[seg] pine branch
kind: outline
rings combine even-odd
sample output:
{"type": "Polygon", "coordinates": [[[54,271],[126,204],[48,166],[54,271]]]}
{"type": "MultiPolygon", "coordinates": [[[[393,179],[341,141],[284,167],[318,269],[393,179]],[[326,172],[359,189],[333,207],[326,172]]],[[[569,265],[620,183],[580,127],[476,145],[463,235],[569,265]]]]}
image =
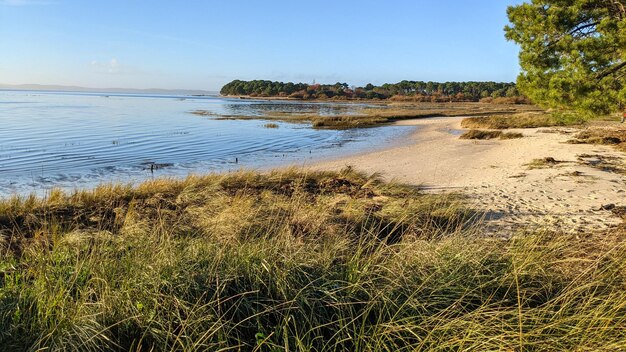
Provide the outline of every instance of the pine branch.
{"type": "Polygon", "coordinates": [[[624,61],[612,67],[597,75],[596,78],[598,81],[612,74],[613,74],[626,67],[626,61],[624,61]]]}

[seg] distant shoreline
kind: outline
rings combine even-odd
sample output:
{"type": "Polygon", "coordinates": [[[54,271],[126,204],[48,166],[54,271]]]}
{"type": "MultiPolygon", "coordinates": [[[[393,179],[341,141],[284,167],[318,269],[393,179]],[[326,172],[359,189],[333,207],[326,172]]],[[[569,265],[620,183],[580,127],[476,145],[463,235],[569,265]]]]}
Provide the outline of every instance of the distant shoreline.
{"type": "Polygon", "coordinates": [[[494,101],[488,102],[482,101],[464,100],[458,101],[454,100],[432,101],[423,101],[407,99],[394,99],[390,98],[386,99],[347,98],[340,99],[328,98],[310,98],[308,99],[296,98],[285,96],[261,96],[239,95],[224,95],[220,94],[216,97],[227,99],[234,99],[256,101],[285,101],[307,103],[317,103],[346,104],[354,103],[355,104],[372,104],[379,105],[402,104],[474,104],[497,105],[533,105],[529,103],[502,102],[494,101]]]}
{"type": "Polygon", "coordinates": [[[303,99],[287,97],[271,96],[266,97],[243,95],[223,95],[219,94],[218,97],[226,99],[233,99],[259,101],[286,101],[308,103],[358,103],[379,104],[383,104],[394,103],[393,101],[377,99],[321,99],[317,98],[313,99],[303,99]]]}
{"type": "Polygon", "coordinates": [[[141,89],[143,88],[96,88],[76,86],[49,85],[29,84],[18,85],[0,84],[0,91],[47,91],[64,92],[87,93],[100,93],[104,94],[108,93],[123,94],[152,94],[175,95],[200,96],[219,96],[219,92],[215,91],[196,90],[186,89],[173,89],[151,88],[141,89]]]}

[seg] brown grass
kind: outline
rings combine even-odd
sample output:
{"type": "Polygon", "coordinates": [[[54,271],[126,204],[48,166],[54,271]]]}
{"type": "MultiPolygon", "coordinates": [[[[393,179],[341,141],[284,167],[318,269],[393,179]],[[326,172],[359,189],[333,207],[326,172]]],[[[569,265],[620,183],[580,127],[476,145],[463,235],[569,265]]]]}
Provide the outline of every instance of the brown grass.
{"type": "Polygon", "coordinates": [[[575,125],[584,122],[575,118],[558,116],[546,112],[538,111],[531,111],[511,114],[474,117],[466,118],[461,121],[461,127],[466,128],[506,129],[513,128],[530,128],[575,125]]]}
{"type": "MultiPolygon", "coordinates": [[[[16,197],[0,202],[0,243],[9,244],[10,248],[20,250],[24,241],[31,242],[37,232],[74,231],[91,229],[116,234],[129,224],[129,219],[141,218],[144,225],[157,226],[159,222],[168,222],[177,233],[203,233],[220,229],[226,234],[235,222],[249,226],[265,221],[271,216],[293,218],[295,229],[298,221],[304,221],[303,216],[312,216],[305,232],[311,236],[322,231],[326,234],[344,231],[351,221],[356,226],[361,222],[391,216],[399,222],[391,227],[405,228],[400,217],[393,214],[407,207],[429,207],[445,198],[420,194],[411,187],[384,183],[375,175],[370,176],[358,173],[349,168],[339,172],[305,172],[294,170],[277,171],[264,174],[246,172],[224,175],[191,176],[182,180],[159,179],[147,182],[135,188],[122,185],[103,185],[92,191],[80,191],[70,194],[55,190],[45,199],[33,197],[16,197]],[[297,213],[284,211],[292,206],[292,202],[301,202],[296,208],[301,210],[297,213]]],[[[425,230],[430,226],[425,222],[417,226],[425,230]]],[[[419,217],[411,217],[410,222],[415,221],[419,217]]],[[[442,212],[438,217],[443,222],[442,212]]]]}
{"type": "Polygon", "coordinates": [[[626,127],[617,126],[594,127],[589,127],[577,134],[572,140],[568,141],[569,143],[580,144],[589,144],[612,145],[623,151],[626,151],[626,127]]]}
{"type": "Polygon", "coordinates": [[[473,129],[466,132],[459,137],[462,139],[469,139],[486,140],[498,138],[502,140],[522,138],[524,134],[518,133],[487,130],[479,130],[473,129]]]}
{"type": "Polygon", "coordinates": [[[626,165],[621,158],[613,156],[597,154],[580,154],[577,159],[579,164],[587,166],[601,170],[607,172],[615,173],[626,174],[626,165]]]}
{"type": "Polygon", "coordinates": [[[566,161],[557,160],[552,157],[543,157],[545,158],[535,159],[533,160],[529,163],[525,165],[531,170],[534,169],[539,169],[556,167],[561,164],[566,163],[566,161]]]}

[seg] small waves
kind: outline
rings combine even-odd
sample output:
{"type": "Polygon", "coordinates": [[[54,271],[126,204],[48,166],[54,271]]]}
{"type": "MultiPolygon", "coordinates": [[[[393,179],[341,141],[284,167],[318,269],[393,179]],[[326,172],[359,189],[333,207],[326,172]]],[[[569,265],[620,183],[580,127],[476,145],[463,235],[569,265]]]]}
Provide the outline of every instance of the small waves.
{"type": "Polygon", "coordinates": [[[184,176],[188,174],[236,169],[241,167],[260,168],[346,154],[382,145],[407,132],[407,127],[391,127],[336,131],[311,129],[306,125],[279,122],[276,129],[262,128],[264,122],[257,120],[225,120],[203,119],[187,111],[210,109],[220,114],[235,113],[250,116],[263,116],[265,109],[287,113],[349,113],[353,107],[343,104],[336,106],[332,104],[264,103],[244,102],[221,99],[166,98],[133,96],[116,96],[114,100],[92,95],[46,94],[33,95],[26,92],[0,92],[0,197],[15,193],[41,193],[53,187],[67,188],[90,187],[103,182],[137,182],[156,176],[184,176]],[[150,170],[150,164],[164,165],[156,170],[150,170]]]}

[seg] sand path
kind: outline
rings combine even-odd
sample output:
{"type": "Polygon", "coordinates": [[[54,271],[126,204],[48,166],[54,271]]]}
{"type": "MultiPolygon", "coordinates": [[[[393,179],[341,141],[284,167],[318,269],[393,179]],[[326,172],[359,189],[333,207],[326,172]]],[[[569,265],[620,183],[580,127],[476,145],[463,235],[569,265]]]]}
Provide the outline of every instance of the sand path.
{"type": "Polygon", "coordinates": [[[569,232],[601,231],[618,224],[620,219],[601,207],[609,204],[626,205],[626,175],[602,168],[602,160],[621,166],[626,165],[626,155],[607,146],[566,144],[576,129],[533,129],[513,130],[524,134],[524,138],[509,140],[462,140],[451,132],[460,130],[460,118],[432,118],[400,122],[400,124],[419,126],[406,145],[331,161],[324,161],[311,166],[315,169],[337,169],[350,165],[367,172],[380,172],[385,178],[416,185],[429,192],[461,191],[469,196],[474,207],[485,212],[487,228],[494,234],[507,236],[521,229],[549,228],[569,232]],[[536,159],[541,159],[551,157],[561,163],[544,165],[540,168],[530,169],[528,165],[536,159]]]}

